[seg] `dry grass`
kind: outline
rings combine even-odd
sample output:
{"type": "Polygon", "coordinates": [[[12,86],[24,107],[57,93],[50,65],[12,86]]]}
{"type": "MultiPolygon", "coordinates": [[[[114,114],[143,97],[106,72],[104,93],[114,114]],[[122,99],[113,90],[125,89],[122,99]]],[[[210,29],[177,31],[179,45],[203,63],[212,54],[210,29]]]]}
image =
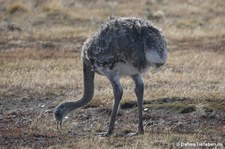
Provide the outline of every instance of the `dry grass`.
{"type": "Polygon", "coordinates": [[[202,1],[184,0],[167,1],[163,0],[123,1],[76,1],[71,0],[65,1],[39,1],[35,0],[29,1],[23,0],[15,1],[0,1],[0,106],[0,148],[113,148],[179,148],[178,142],[198,142],[225,143],[224,114],[225,108],[225,51],[224,0],[215,1],[211,0],[202,1]],[[144,119],[146,134],[127,138],[126,133],[136,130],[137,124],[137,108],[135,103],[134,84],[131,79],[124,77],[121,81],[124,87],[124,94],[121,109],[117,118],[115,133],[112,137],[106,138],[95,136],[95,132],[106,130],[113,102],[112,89],[107,79],[97,75],[95,81],[95,96],[91,103],[84,108],[74,111],[64,123],[64,129],[61,134],[57,132],[51,111],[56,105],[65,100],[77,100],[82,94],[83,85],[82,76],[82,68],[80,60],[80,50],[83,42],[107,17],[114,15],[147,17],[162,28],[168,41],[169,53],[167,64],[159,70],[151,70],[145,73],[145,90],[144,119]],[[189,111],[184,114],[180,111],[189,111]]]}

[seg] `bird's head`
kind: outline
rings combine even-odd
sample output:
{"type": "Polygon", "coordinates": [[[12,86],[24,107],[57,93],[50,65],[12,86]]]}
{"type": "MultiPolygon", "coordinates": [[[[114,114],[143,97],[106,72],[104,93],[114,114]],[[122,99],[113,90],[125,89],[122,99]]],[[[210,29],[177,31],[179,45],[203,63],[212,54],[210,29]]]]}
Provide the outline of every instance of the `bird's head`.
{"type": "Polygon", "coordinates": [[[57,122],[57,127],[58,129],[58,124],[60,124],[60,126],[61,126],[63,119],[70,111],[68,107],[68,103],[67,102],[63,102],[65,103],[62,103],[55,108],[54,113],[54,117],[57,122]]]}

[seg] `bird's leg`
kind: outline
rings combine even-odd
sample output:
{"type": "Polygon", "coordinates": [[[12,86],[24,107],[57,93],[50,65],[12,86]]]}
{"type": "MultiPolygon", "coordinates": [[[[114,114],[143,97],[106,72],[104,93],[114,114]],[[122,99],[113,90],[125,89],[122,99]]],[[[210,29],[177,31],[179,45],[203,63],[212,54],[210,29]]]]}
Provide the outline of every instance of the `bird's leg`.
{"type": "Polygon", "coordinates": [[[116,117],[117,113],[121,98],[122,98],[123,90],[121,85],[119,81],[119,76],[112,76],[114,77],[110,77],[109,79],[112,85],[113,89],[114,97],[115,99],[111,115],[111,118],[107,132],[99,134],[102,136],[110,136],[113,132],[113,130],[115,125],[116,117]]]}
{"type": "Polygon", "coordinates": [[[115,99],[112,112],[111,117],[111,118],[108,130],[107,132],[108,134],[112,134],[115,124],[116,117],[118,110],[119,105],[122,97],[123,91],[122,87],[119,82],[119,80],[114,80],[112,81],[111,82],[113,87],[114,97],[115,99]]]}
{"type": "Polygon", "coordinates": [[[143,122],[143,117],[142,113],[143,105],[143,99],[144,87],[144,83],[140,75],[136,75],[132,76],[133,81],[134,79],[135,85],[135,93],[137,97],[138,105],[138,114],[139,118],[138,131],[139,134],[143,134],[144,133],[143,122]]]}

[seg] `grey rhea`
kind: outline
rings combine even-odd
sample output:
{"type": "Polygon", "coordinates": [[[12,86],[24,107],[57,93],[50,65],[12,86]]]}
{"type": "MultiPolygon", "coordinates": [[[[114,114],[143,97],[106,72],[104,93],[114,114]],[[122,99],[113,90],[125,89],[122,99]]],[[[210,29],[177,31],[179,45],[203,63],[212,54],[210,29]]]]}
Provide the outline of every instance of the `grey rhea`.
{"type": "Polygon", "coordinates": [[[123,89],[120,83],[120,77],[124,76],[128,76],[132,78],[135,84],[135,93],[137,98],[139,123],[138,124],[138,133],[143,134],[144,132],[142,116],[143,101],[144,83],[142,79],[142,75],[149,67],[154,66],[158,67],[164,64],[167,58],[167,46],[163,35],[151,22],[145,19],[133,17],[129,17],[125,18],[122,17],[110,18],[104,23],[101,26],[95,33],[91,35],[83,45],[81,55],[83,66],[83,77],[84,89],[82,99],[75,101],[64,102],[55,107],[54,116],[57,121],[57,126],[62,123],[64,117],[73,110],[83,106],[88,103],[92,99],[94,92],[94,79],[95,73],[106,76],[109,80],[113,88],[114,97],[115,99],[111,115],[111,118],[108,129],[105,133],[102,133],[103,136],[108,136],[112,134],[114,129],[117,112],[123,93],[123,89]]]}

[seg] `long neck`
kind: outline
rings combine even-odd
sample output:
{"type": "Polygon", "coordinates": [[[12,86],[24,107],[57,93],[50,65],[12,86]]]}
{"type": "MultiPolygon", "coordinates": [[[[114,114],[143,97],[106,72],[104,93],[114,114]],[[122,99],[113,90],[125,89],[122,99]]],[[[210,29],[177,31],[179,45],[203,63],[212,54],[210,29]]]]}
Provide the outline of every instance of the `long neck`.
{"type": "Polygon", "coordinates": [[[67,105],[68,105],[68,109],[71,111],[78,108],[83,106],[88,103],[92,99],[94,92],[94,78],[95,72],[92,70],[91,65],[86,62],[83,61],[83,82],[84,86],[83,95],[81,99],[77,101],[72,102],[68,102],[67,105]]]}

